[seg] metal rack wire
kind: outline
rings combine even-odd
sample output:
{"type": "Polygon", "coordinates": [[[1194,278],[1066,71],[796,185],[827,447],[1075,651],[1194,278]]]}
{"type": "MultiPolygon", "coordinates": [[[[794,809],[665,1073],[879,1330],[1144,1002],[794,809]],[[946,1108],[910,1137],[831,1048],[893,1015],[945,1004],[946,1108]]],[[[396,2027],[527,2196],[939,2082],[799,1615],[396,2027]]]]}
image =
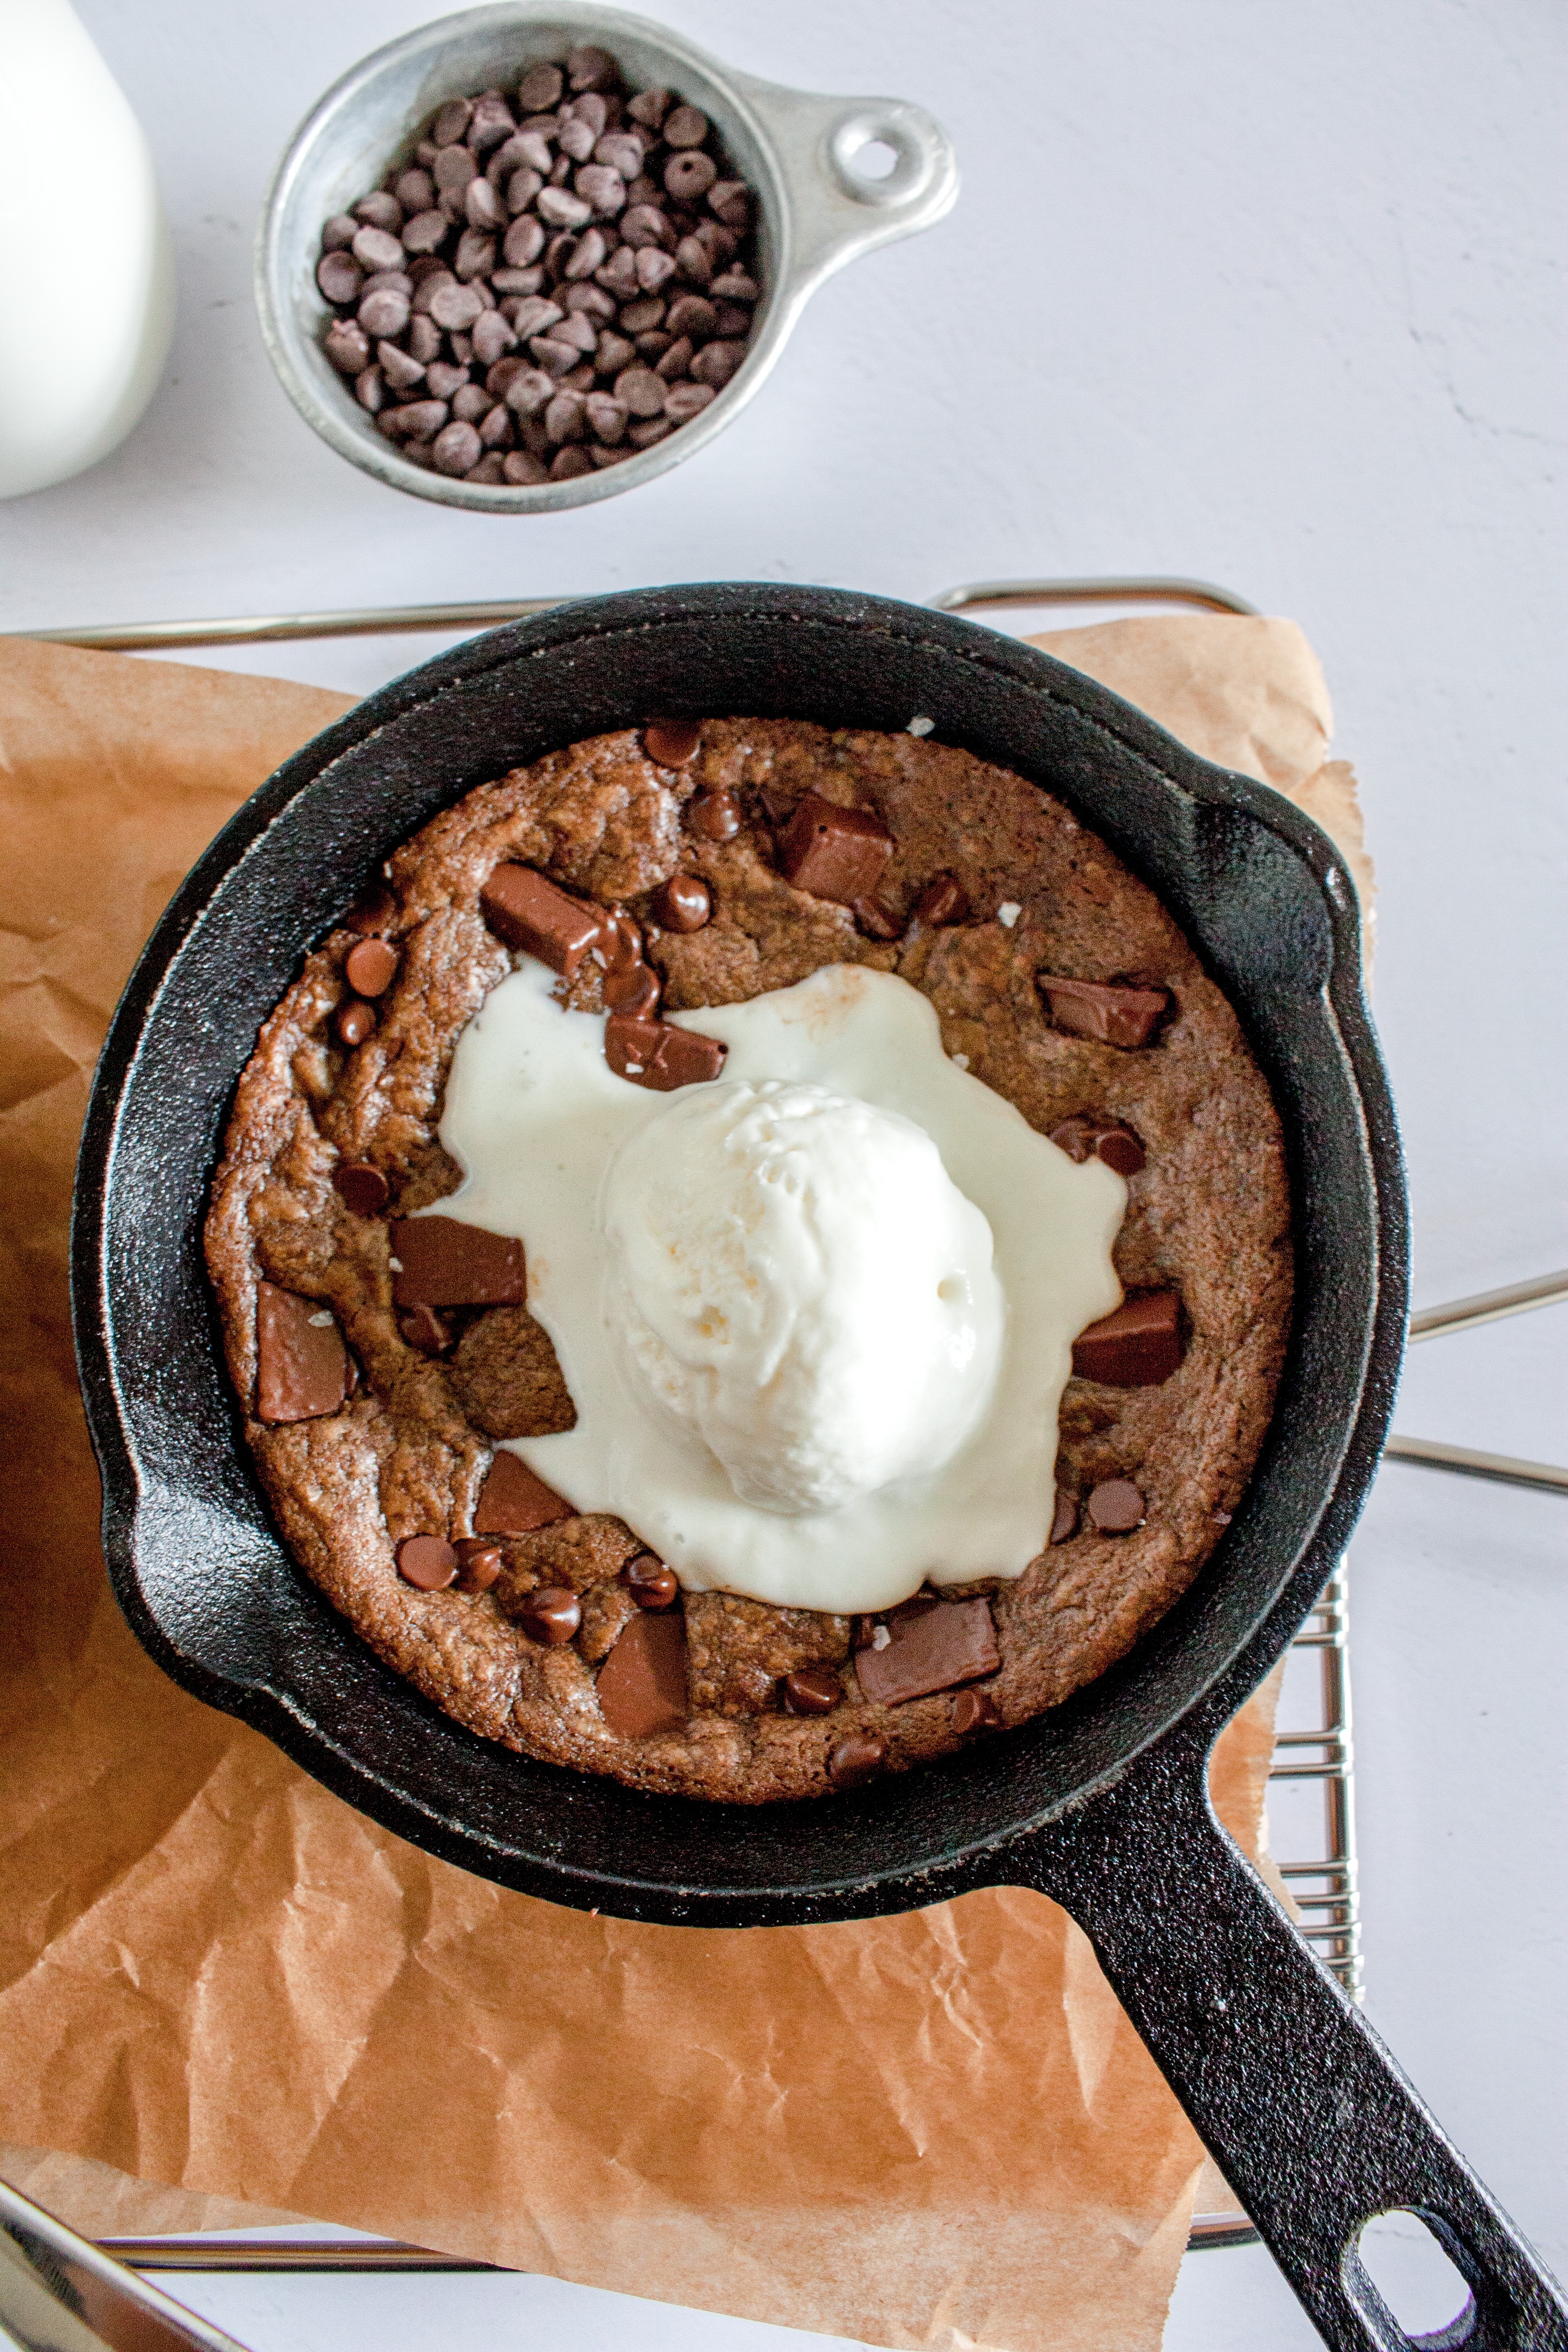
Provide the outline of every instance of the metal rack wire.
{"type": "MultiPolygon", "coordinates": [[[[1316,1658],[1319,1673],[1319,1720],[1277,1734],[1269,1784],[1317,1783],[1323,1798],[1323,1851],[1276,1864],[1295,1907],[1299,1930],[1353,1998],[1362,1996],[1363,1969],[1354,1823],[1353,1747],[1346,1577],[1342,1562],[1291,1647],[1294,1654],[1316,1658]]],[[[383,635],[475,632],[546,611],[572,598],[539,598],[184,621],[98,625],[10,633],[88,649],[140,652],[383,635]]],[[[320,2234],[295,2236],[258,2232],[160,2238],[108,2238],[102,2249],[137,2269],[234,2271],[479,2271],[490,2265],[391,2241],[320,2234]]],[[[932,609],[952,613],[1082,604],[1181,605],[1247,617],[1258,609],[1230,590],[1194,580],[1140,576],[975,583],[942,591],[929,600],[932,609]]],[[[1384,1458],[1543,1491],[1568,1495],[1568,1469],[1394,1435],[1384,1458]]],[[[1412,1342],[1475,1328],[1484,1322],[1568,1299],[1568,1270],[1419,1313],[1410,1322],[1412,1342]]],[[[1189,2244],[1212,2247],[1254,2242],[1258,2234],[1239,2210],[1194,2218],[1189,2244]]]]}

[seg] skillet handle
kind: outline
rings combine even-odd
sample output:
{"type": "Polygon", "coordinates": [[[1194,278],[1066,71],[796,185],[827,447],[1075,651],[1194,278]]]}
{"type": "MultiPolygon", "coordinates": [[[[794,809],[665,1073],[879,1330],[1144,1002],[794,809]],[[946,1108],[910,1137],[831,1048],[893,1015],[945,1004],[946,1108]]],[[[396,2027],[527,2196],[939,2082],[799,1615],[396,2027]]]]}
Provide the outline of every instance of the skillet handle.
{"type": "Polygon", "coordinates": [[[1035,1885],[1062,1904],[1083,1927],[1126,2011],[1327,2344],[1337,2352],[1404,2352],[1412,2343],[1373,2285],[1356,2251],[1362,2225],[1388,2210],[1414,2210],[1437,2237],[1472,2289],[1466,2315],[1422,2345],[1484,2352],[1563,2352],[1568,2346],[1568,2302],[1549,2272],[1458,2154],[1363,2018],[1214,1816],[1207,1794],[1205,1732],[1182,1730],[1144,1753],[1115,1785],[1015,1849],[1005,1877],[1035,1885]]]}

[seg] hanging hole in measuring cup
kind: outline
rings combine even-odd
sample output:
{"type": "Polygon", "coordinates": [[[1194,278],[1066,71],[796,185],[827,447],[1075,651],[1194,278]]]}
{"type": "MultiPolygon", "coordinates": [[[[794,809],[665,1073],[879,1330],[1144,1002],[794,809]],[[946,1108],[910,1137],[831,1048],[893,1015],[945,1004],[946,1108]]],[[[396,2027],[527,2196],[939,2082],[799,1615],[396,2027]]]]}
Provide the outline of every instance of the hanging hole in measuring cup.
{"type": "Polygon", "coordinates": [[[835,173],[846,192],[859,202],[878,206],[903,204],[921,191],[931,176],[933,163],[929,145],[900,110],[866,107],[840,120],[830,135],[829,152],[835,173]]]}

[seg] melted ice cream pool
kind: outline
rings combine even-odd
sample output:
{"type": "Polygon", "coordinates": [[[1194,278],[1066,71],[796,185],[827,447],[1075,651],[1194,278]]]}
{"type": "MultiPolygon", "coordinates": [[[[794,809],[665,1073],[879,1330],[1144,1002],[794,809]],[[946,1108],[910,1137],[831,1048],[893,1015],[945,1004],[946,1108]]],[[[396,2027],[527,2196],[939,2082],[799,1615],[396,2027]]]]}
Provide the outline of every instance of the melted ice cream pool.
{"type": "Polygon", "coordinates": [[[896,976],[841,964],[750,1003],[668,1016],[729,1046],[721,1079],[661,1095],[616,1076],[604,1058],[604,1015],[563,1010],[550,971],[526,957],[461,1033],[448,1081],[440,1139],[466,1181],[432,1210],[524,1242],[530,1308],[552,1338],[579,1417],[572,1432],[506,1443],[578,1511],[616,1514],[694,1590],[726,1589],[778,1605],[850,1613],[889,1607],[921,1586],[1019,1574],[1043,1546],[1053,1512],[1058,1412],[1076,1334],[1121,1302],[1110,1252],[1125,1209],[1125,1182],[1096,1159],[1077,1166],[1001,1097],[946,1057],[931,1003],[896,976]]]}

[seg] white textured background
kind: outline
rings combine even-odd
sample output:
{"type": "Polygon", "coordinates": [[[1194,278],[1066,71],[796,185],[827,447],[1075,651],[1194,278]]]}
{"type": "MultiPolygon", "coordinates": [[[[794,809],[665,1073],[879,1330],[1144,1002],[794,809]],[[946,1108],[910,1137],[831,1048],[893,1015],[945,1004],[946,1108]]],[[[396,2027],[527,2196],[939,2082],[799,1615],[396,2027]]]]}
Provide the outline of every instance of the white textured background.
{"type": "MultiPolygon", "coordinates": [[[[925,0],[661,0],[667,19],[738,66],[801,87],[916,98],[949,127],[965,172],[959,207],[935,233],[863,262],[816,297],[763,395],[709,452],[637,493],[546,520],[461,516],[380,488],[317,443],[269,376],[250,303],[249,242],[270,164],[315,96],[363,52],[422,20],[429,0],[78,0],[154,145],[179,254],[181,319],[169,377],[138,433],[90,475],[0,510],[0,627],[568,592],[721,575],[822,581],[921,599],[956,581],[1001,575],[1158,571],[1214,578],[1304,625],[1327,665],[1343,751],[1359,767],[1382,883],[1378,1007],[1411,1157],[1418,1304],[1519,1278],[1562,1263],[1564,497],[1563,118],[1568,20],[1555,0],[993,0],[985,6],[925,0]]],[[[1483,2175],[1562,2270],[1565,2243],[1562,1658],[1568,1624],[1567,1517],[1559,1502],[1394,1467],[1382,1480],[1352,1555],[1368,2011],[1483,2175]]],[[[184,2283],[257,2347],[523,2344],[749,2347],[771,2333],[527,2280],[184,2283]]],[[[1399,1418],[1411,1433],[1565,1459],[1561,1309],[1416,1352],[1399,1418]]],[[[1264,2252],[1190,2258],[1169,2341],[1210,2352],[1315,2341],[1264,2252]]],[[[358,689],[413,656],[355,645],[256,654],[246,665],[358,689]]],[[[71,268],[70,299],[91,301],[91,258],[71,268]]]]}

